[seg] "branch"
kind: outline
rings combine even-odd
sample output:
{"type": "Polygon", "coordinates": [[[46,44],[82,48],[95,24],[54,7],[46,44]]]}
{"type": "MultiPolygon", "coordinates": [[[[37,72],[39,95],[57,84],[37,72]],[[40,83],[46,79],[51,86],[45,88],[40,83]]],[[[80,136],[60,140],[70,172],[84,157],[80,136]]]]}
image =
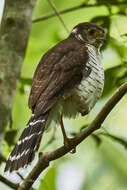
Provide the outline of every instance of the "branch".
{"type": "Polygon", "coordinates": [[[48,167],[50,162],[59,158],[70,152],[73,148],[79,144],[94,131],[99,129],[106,118],[114,107],[127,92],[127,82],[123,84],[119,89],[108,101],[104,106],[90,125],[83,131],[82,131],[75,136],[72,140],[69,145],[65,145],[51,152],[45,153],[41,155],[39,160],[35,166],[27,177],[22,184],[18,189],[19,190],[26,190],[30,189],[32,185],[41,173],[43,171],[48,167]]]}
{"type": "Polygon", "coordinates": [[[17,184],[13,183],[5,178],[1,175],[0,176],[0,181],[2,182],[13,189],[17,190],[19,186],[19,184],[17,184]]]}
{"type": "MultiPolygon", "coordinates": [[[[80,5],[75,6],[67,9],[64,9],[60,11],[58,11],[58,14],[63,14],[74,11],[84,8],[96,7],[101,6],[105,6],[109,5],[112,6],[127,5],[127,2],[123,1],[125,2],[111,2],[105,3],[107,2],[103,3],[89,4],[84,3],[80,5]]],[[[52,12],[50,13],[49,13],[43,16],[41,16],[32,20],[33,23],[45,20],[53,17],[56,16],[56,13],[52,12]]]]}
{"type": "MultiPolygon", "coordinates": [[[[19,186],[19,184],[18,183],[14,183],[7,179],[1,175],[0,176],[0,181],[4,183],[6,185],[10,187],[15,190],[18,190],[19,186]]],[[[30,188],[32,190],[36,190],[34,188],[30,188]]],[[[26,190],[28,190],[27,188],[26,190]]],[[[20,177],[21,177],[21,176],[20,175],[20,177]]]]}
{"type": "Polygon", "coordinates": [[[57,10],[55,5],[51,0],[47,0],[53,9],[55,13],[58,17],[60,21],[64,27],[67,33],[69,34],[69,31],[61,16],[59,12],[57,10]]]}

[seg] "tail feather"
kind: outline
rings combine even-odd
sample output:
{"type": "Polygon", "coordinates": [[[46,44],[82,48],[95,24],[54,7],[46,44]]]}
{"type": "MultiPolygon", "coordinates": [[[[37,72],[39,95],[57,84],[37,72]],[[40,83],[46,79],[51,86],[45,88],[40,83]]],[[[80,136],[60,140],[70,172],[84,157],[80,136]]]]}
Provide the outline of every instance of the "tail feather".
{"type": "Polygon", "coordinates": [[[46,123],[48,117],[48,113],[42,115],[37,118],[33,117],[35,116],[33,114],[32,116],[27,124],[15,147],[10,155],[6,164],[5,171],[7,171],[11,172],[20,168],[22,168],[26,166],[30,163],[31,163],[34,158],[35,154],[39,147],[43,132],[44,132],[46,123]]]}

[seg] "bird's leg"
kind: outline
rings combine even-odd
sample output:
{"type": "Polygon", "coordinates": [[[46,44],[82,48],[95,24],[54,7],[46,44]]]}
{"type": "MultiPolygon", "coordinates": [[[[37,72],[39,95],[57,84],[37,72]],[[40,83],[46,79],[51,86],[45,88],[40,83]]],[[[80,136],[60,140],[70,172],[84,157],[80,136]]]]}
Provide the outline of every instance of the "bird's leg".
{"type": "MultiPolygon", "coordinates": [[[[61,114],[60,120],[60,124],[63,136],[64,140],[64,145],[69,145],[69,144],[71,141],[71,139],[67,137],[66,133],[63,122],[62,116],[61,114]]],[[[76,146],[72,151],[71,153],[75,153],[76,151],[76,146]]]]}
{"type": "Polygon", "coordinates": [[[68,145],[69,144],[69,140],[66,134],[66,133],[63,122],[62,116],[61,114],[60,120],[60,124],[63,136],[64,140],[64,144],[66,145],[67,144],[68,145]]]}

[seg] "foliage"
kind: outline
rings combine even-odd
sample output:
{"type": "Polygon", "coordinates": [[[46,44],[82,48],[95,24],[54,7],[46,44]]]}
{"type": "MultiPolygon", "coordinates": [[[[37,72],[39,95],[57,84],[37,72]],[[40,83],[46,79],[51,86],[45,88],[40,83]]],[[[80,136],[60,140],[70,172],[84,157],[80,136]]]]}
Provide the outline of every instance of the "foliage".
{"type": "MultiPolygon", "coordinates": [[[[64,190],[64,184],[67,180],[67,176],[60,171],[58,176],[57,171],[62,164],[65,165],[71,161],[80,167],[79,174],[83,174],[82,181],[80,178],[80,186],[72,190],[95,190],[99,189],[106,190],[127,189],[127,183],[126,179],[127,175],[127,168],[126,163],[127,151],[124,147],[126,143],[127,139],[126,117],[127,113],[127,97],[125,97],[113,111],[104,124],[103,130],[107,130],[110,135],[95,134],[90,137],[77,148],[77,154],[66,156],[66,159],[61,159],[56,166],[50,168],[42,179],[38,188],[39,190],[48,189],[52,190],[59,189],[64,190]],[[57,185],[58,183],[59,176],[61,176],[61,188],[57,185]]],[[[127,23],[126,12],[127,6],[123,5],[110,6],[110,3],[123,2],[119,0],[108,0],[108,4],[106,0],[91,1],[87,3],[105,3],[105,6],[100,6],[84,8],[62,15],[63,20],[70,31],[77,23],[88,21],[94,22],[104,27],[107,31],[107,42],[102,50],[103,58],[103,63],[105,71],[105,85],[103,95],[102,97],[91,113],[87,116],[85,118],[81,117],[75,121],[73,120],[66,120],[64,125],[70,126],[67,130],[69,134],[79,132],[82,126],[86,126],[91,121],[107,99],[121,84],[127,80],[127,42],[126,21],[127,23]]],[[[24,63],[17,89],[12,112],[13,125],[11,130],[9,127],[5,136],[4,154],[8,155],[10,150],[8,146],[13,146],[15,141],[18,137],[25,125],[31,113],[27,105],[28,98],[32,81],[33,74],[38,63],[42,55],[50,48],[61,40],[67,37],[66,31],[56,16],[54,17],[43,21],[32,24],[31,33],[28,45],[24,63]]],[[[33,17],[35,18],[53,11],[46,0],[38,0],[33,17]]],[[[72,7],[84,3],[83,0],[76,1],[70,0],[71,1],[63,0],[65,1],[53,0],[58,10],[67,9],[65,8],[72,7]]],[[[62,137],[59,128],[56,133],[56,140],[51,145],[46,148],[46,151],[52,150],[57,147],[62,143],[62,137]]],[[[42,143],[46,143],[50,137],[50,131],[44,135],[42,143]]],[[[76,180],[78,184],[79,182],[78,176],[76,180]]],[[[68,189],[71,189],[71,185],[70,185],[68,189]]]]}
{"type": "Polygon", "coordinates": [[[51,190],[55,190],[56,188],[55,182],[56,176],[56,168],[55,167],[51,167],[48,171],[45,176],[41,181],[39,188],[39,190],[46,190],[44,189],[51,190]]]}

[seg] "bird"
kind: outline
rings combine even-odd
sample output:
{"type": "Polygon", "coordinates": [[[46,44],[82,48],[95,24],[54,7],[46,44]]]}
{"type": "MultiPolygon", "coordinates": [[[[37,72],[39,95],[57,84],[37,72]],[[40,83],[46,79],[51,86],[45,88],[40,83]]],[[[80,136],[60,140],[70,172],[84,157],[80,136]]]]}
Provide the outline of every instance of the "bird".
{"type": "Polygon", "coordinates": [[[57,44],[46,52],[42,57],[35,71],[32,82],[32,85],[28,102],[28,106],[32,111],[32,115],[28,122],[17,143],[11,153],[6,163],[5,171],[11,172],[19,170],[21,168],[25,168],[31,163],[35,156],[35,154],[39,148],[42,136],[45,130],[54,122],[57,124],[60,124],[62,130],[64,142],[65,145],[68,145],[71,139],[67,137],[66,132],[64,127],[63,118],[75,118],[80,115],[84,116],[88,114],[94,106],[100,97],[103,91],[104,83],[104,72],[101,61],[101,55],[100,50],[101,46],[105,43],[106,39],[106,35],[104,29],[100,26],[96,24],[88,22],[83,22],[75,26],[67,38],[57,44]]]}

